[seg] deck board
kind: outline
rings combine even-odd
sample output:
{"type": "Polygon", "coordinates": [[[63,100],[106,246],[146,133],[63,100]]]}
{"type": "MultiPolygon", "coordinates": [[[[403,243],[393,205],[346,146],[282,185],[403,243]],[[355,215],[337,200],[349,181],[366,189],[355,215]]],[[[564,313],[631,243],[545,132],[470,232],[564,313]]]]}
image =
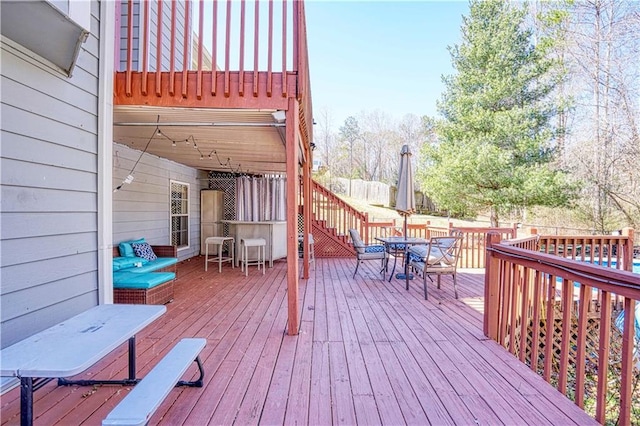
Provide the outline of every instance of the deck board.
{"type": "MultiPolygon", "coordinates": [[[[137,375],[144,376],[181,337],[206,337],[207,345],[200,355],[205,367],[204,388],[175,388],[151,420],[150,424],[180,425],[231,424],[349,424],[596,424],[592,419],[513,356],[482,334],[483,275],[477,271],[463,270],[459,273],[459,299],[454,299],[450,277],[443,277],[441,290],[428,280],[429,300],[424,299],[421,279],[413,279],[408,292],[402,280],[383,280],[376,262],[363,262],[354,279],[354,259],[317,259],[308,280],[300,280],[300,335],[286,336],[287,312],[286,263],[279,261],[263,275],[253,267],[246,278],[239,269],[224,264],[222,274],[215,267],[205,272],[202,257],[179,263],[174,302],[167,305],[167,313],[137,336],[137,375]]],[[[128,387],[109,386],[87,387],[58,387],[53,381],[35,393],[34,413],[36,425],[98,424],[129,391],[128,387]]],[[[125,344],[78,377],[120,378],[127,375],[127,349],[125,344]]],[[[2,396],[1,425],[19,425],[19,389],[15,389],[2,396]]],[[[197,376],[195,365],[186,376],[197,376]]]]}

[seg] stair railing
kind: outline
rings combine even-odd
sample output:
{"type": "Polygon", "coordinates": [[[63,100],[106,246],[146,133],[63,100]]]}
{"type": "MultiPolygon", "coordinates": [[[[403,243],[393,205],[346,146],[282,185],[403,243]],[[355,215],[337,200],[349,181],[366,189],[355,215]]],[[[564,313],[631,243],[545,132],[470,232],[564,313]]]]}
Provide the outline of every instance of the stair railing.
{"type": "Polygon", "coordinates": [[[324,222],[327,228],[335,228],[337,235],[349,235],[348,230],[352,228],[358,230],[364,242],[369,242],[369,224],[368,214],[359,211],[341,199],[328,189],[313,180],[312,181],[312,197],[311,202],[312,214],[315,220],[324,222]]]}

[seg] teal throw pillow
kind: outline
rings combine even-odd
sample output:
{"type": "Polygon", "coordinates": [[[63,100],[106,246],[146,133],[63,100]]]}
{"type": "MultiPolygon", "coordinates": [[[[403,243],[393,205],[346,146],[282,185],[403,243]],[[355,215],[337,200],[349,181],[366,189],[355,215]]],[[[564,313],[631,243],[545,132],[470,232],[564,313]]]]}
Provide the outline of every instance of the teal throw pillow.
{"type": "Polygon", "coordinates": [[[119,245],[119,251],[121,256],[124,257],[135,257],[135,254],[133,250],[132,243],[144,243],[146,239],[142,238],[141,239],[122,242],[119,245]]]}

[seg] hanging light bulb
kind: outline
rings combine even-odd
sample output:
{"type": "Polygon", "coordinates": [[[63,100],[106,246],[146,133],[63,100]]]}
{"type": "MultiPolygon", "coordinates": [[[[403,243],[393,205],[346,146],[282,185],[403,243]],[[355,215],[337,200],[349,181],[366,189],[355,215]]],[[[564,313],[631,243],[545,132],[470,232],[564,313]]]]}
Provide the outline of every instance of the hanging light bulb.
{"type": "Polygon", "coordinates": [[[202,154],[200,154],[200,160],[203,160],[204,158],[202,154]]]}
{"type": "Polygon", "coordinates": [[[185,140],[186,145],[190,145],[190,142],[188,138],[186,139],[185,140]]]}
{"type": "Polygon", "coordinates": [[[172,147],[176,147],[176,143],[173,139],[172,142],[172,147]]]}

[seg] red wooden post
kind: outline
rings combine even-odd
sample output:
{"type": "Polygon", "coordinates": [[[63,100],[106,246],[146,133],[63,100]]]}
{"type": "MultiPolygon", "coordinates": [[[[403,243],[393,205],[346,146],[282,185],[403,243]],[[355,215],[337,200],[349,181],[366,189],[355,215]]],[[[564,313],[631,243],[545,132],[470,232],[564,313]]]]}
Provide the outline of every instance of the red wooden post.
{"type": "Polygon", "coordinates": [[[499,243],[501,239],[500,234],[489,232],[486,251],[485,284],[484,288],[485,292],[484,297],[484,319],[483,330],[485,335],[493,340],[498,341],[498,337],[499,293],[499,260],[493,256],[491,249],[494,245],[499,243]]]}
{"type": "Polygon", "coordinates": [[[288,335],[297,335],[299,331],[299,310],[298,306],[299,300],[298,294],[299,290],[298,271],[298,245],[297,210],[296,194],[298,185],[298,145],[297,140],[299,120],[298,103],[295,98],[290,98],[288,102],[288,109],[286,113],[286,159],[287,185],[286,189],[287,199],[286,207],[287,213],[287,281],[288,313],[288,335]]]}
{"type": "Polygon", "coordinates": [[[622,229],[622,235],[627,237],[623,244],[624,246],[622,251],[624,270],[629,271],[633,271],[633,261],[634,239],[634,229],[627,227],[622,229]]]}

